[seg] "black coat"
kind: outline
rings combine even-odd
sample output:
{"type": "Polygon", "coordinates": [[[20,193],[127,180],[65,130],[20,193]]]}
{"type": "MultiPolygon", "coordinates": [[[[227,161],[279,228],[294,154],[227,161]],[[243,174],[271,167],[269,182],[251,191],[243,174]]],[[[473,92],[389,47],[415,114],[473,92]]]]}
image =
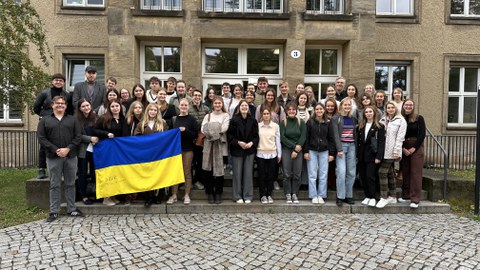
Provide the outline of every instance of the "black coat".
{"type": "Polygon", "coordinates": [[[258,122],[251,116],[249,116],[244,120],[241,115],[237,114],[232,117],[230,121],[229,126],[227,133],[227,138],[231,155],[239,157],[248,155],[255,154],[258,146],[259,140],[258,122]],[[243,149],[238,145],[238,141],[242,141],[246,143],[253,142],[253,146],[248,149],[243,149]]]}
{"type": "Polygon", "coordinates": [[[366,128],[358,129],[358,139],[357,156],[359,161],[366,162],[373,162],[377,159],[382,160],[384,155],[385,147],[385,130],[382,124],[380,128],[379,128],[373,123],[368,133],[366,140],[365,137],[366,128]],[[377,141],[377,150],[375,153],[374,148],[376,147],[372,147],[372,142],[374,142],[377,141]]]}
{"type": "Polygon", "coordinates": [[[330,151],[330,150],[334,149],[334,143],[329,130],[330,125],[326,122],[321,122],[312,118],[307,121],[306,125],[307,129],[307,138],[303,148],[303,152],[306,153],[310,150],[321,152],[328,150],[330,155],[335,156],[335,151],[330,151]]]}

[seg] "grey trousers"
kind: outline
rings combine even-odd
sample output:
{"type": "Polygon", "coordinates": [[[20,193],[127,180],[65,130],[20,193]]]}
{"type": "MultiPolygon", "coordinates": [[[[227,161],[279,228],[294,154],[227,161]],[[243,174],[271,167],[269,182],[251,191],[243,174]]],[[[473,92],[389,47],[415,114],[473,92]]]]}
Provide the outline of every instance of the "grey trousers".
{"type": "Polygon", "coordinates": [[[232,195],[234,202],[240,199],[249,200],[253,200],[253,163],[255,154],[251,154],[244,157],[238,157],[232,156],[232,168],[233,172],[232,191],[232,195]]]}
{"type": "Polygon", "coordinates": [[[303,159],[302,152],[296,157],[298,158],[292,159],[291,156],[293,150],[286,147],[282,147],[282,162],[284,175],[283,176],[283,185],[285,194],[298,194],[300,185],[303,159]]]}
{"type": "Polygon", "coordinates": [[[77,157],[69,158],[47,158],[47,166],[49,171],[50,181],[50,213],[58,213],[60,209],[61,201],[61,193],[62,176],[63,176],[65,187],[65,196],[67,204],[67,212],[69,213],[76,210],[75,201],[75,183],[77,168],[77,157]]]}

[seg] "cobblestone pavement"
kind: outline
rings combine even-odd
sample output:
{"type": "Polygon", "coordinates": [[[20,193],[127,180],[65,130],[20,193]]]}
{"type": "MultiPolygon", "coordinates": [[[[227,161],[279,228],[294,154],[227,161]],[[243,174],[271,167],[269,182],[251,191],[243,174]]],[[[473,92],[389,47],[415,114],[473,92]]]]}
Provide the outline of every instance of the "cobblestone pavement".
{"type": "Polygon", "coordinates": [[[89,216],[85,218],[76,218],[63,217],[49,224],[42,220],[0,230],[0,269],[7,269],[270,269],[480,269],[480,223],[451,214],[431,215],[349,215],[289,214],[195,214],[191,215],[161,215],[89,216]]]}

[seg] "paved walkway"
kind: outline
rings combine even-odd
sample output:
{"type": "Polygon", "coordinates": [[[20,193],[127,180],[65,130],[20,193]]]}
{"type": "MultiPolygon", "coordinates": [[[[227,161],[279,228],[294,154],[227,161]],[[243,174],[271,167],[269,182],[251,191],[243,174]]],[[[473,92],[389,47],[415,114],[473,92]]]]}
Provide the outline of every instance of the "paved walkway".
{"type": "Polygon", "coordinates": [[[39,221],[0,230],[0,269],[194,269],[480,269],[480,223],[451,214],[414,215],[396,214],[379,215],[269,214],[194,214],[190,215],[141,215],[89,216],[83,219],[63,217],[50,224],[39,221]]]}

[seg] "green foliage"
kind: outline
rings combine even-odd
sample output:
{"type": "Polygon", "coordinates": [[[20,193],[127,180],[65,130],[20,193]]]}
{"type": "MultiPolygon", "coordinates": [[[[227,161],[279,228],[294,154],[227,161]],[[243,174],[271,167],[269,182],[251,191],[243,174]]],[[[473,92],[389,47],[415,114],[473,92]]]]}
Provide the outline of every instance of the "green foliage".
{"type": "Polygon", "coordinates": [[[49,59],[52,58],[50,50],[46,41],[46,36],[43,23],[35,9],[28,3],[20,4],[16,4],[14,0],[0,0],[0,88],[7,91],[0,91],[0,104],[8,103],[18,109],[27,106],[31,107],[35,95],[49,83],[48,75],[42,70],[49,65],[49,59]],[[29,58],[29,51],[34,51],[37,51],[41,62],[41,66],[35,65],[33,61],[29,58]]]}

